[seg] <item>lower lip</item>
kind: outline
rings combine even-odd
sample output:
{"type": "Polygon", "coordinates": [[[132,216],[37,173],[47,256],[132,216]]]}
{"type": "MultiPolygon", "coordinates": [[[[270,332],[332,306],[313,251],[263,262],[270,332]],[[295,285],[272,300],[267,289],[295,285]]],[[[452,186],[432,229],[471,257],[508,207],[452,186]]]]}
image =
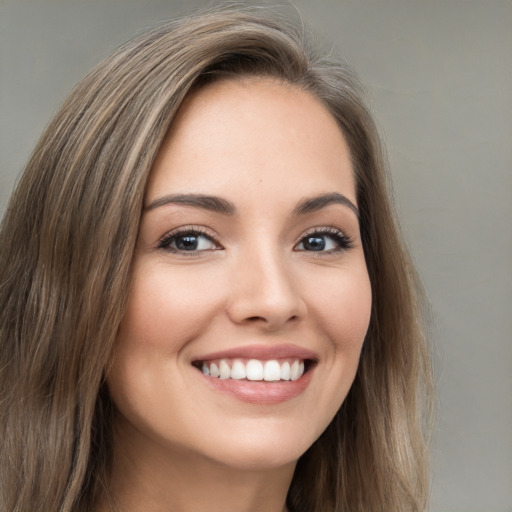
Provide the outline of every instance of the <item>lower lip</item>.
{"type": "Polygon", "coordinates": [[[270,405],[277,404],[290,400],[302,394],[310,382],[314,368],[311,368],[298,379],[294,381],[281,381],[275,382],[228,379],[221,379],[200,374],[207,384],[216,390],[234,397],[239,400],[249,403],[270,405]]]}

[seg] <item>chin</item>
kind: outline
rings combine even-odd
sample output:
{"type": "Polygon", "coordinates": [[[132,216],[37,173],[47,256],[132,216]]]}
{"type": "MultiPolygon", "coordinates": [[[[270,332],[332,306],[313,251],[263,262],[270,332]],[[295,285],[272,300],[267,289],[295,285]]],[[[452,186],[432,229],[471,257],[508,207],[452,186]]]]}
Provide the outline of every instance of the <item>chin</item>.
{"type": "Polygon", "coordinates": [[[256,425],[250,430],[242,429],[240,436],[233,432],[225,439],[217,439],[208,447],[209,458],[217,461],[224,465],[241,470],[248,470],[257,471],[274,469],[285,466],[294,465],[316,440],[318,436],[314,435],[305,436],[303,431],[298,431],[294,434],[293,429],[280,428],[278,432],[260,425],[259,429],[256,425]]]}
{"type": "Polygon", "coordinates": [[[292,465],[294,466],[300,457],[308,447],[303,450],[291,449],[275,449],[256,447],[245,447],[236,452],[231,451],[216,455],[214,460],[218,461],[224,466],[242,471],[264,471],[276,469],[292,465]]]}

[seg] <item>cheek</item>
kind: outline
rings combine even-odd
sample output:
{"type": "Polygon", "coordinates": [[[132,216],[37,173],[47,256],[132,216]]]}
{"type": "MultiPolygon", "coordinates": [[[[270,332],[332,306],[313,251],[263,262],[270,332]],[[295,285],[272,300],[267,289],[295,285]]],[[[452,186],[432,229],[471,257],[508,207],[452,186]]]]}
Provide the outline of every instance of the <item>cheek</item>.
{"type": "MultiPolygon", "coordinates": [[[[181,377],[183,355],[188,343],[208,325],[212,315],[212,305],[204,291],[205,281],[190,279],[190,272],[173,269],[172,275],[168,266],[158,264],[146,265],[139,263],[135,270],[125,314],[118,333],[112,362],[107,378],[112,399],[123,416],[146,432],[148,422],[170,421],[168,416],[161,414],[163,390],[170,390],[178,396],[186,394],[181,377]]],[[[173,394],[166,397],[171,403],[173,394]]]]}
{"type": "Polygon", "coordinates": [[[204,293],[209,287],[208,279],[201,278],[197,273],[191,275],[191,270],[186,268],[171,269],[155,264],[146,268],[142,268],[135,272],[136,277],[132,286],[126,312],[119,335],[120,340],[131,339],[135,338],[147,345],[164,343],[169,349],[177,350],[176,344],[183,343],[201,329],[206,328],[217,307],[212,294],[204,293]]]}
{"type": "Polygon", "coordinates": [[[310,303],[314,305],[317,324],[329,338],[336,350],[355,351],[358,358],[368,327],[371,313],[372,297],[371,287],[366,267],[354,272],[340,272],[340,277],[327,279],[311,293],[312,297],[310,303]]]}
{"type": "Polygon", "coordinates": [[[370,320],[372,300],[371,286],[365,266],[358,265],[354,271],[354,266],[339,269],[334,272],[317,272],[316,286],[308,288],[309,309],[314,331],[322,342],[322,365],[317,369],[321,378],[315,401],[318,413],[317,420],[312,436],[318,437],[331,421],[345,399],[352,385],[358,369],[361,351],[370,320]]]}

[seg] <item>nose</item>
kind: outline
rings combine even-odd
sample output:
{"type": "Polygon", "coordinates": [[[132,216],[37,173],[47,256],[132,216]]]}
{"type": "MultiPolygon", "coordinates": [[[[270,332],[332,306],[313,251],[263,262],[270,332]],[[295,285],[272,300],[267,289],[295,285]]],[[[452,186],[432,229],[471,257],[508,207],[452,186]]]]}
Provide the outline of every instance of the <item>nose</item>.
{"type": "Polygon", "coordinates": [[[306,314],[306,307],[290,267],[276,251],[272,254],[262,254],[255,250],[240,259],[237,265],[237,270],[234,274],[228,307],[228,314],[232,321],[238,324],[253,325],[269,331],[275,331],[304,318],[306,314]]]}

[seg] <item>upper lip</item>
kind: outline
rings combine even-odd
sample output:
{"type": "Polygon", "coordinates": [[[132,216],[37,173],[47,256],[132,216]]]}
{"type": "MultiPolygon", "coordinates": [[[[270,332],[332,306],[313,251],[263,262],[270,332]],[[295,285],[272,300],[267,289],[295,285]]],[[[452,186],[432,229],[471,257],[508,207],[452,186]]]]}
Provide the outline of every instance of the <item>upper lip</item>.
{"type": "Polygon", "coordinates": [[[263,360],[280,359],[288,359],[318,360],[317,354],[311,350],[291,344],[265,345],[254,345],[241,346],[219,351],[207,353],[194,358],[194,361],[205,361],[217,359],[229,359],[242,358],[263,360]]]}

